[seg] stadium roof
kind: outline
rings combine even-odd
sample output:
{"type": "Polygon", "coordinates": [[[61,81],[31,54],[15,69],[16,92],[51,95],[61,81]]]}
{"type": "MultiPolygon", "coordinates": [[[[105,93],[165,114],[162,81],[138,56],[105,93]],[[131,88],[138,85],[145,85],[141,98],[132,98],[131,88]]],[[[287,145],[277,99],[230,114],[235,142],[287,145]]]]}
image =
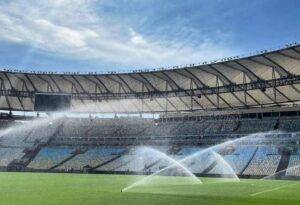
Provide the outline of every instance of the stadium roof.
{"type": "Polygon", "coordinates": [[[122,113],[155,112],[173,112],[203,110],[230,109],[261,107],[271,107],[296,106],[300,104],[300,45],[296,44],[279,50],[268,52],[263,52],[257,55],[240,58],[229,58],[216,62],[167,70],[125,73],[103,74],[61,74],[39,73],[29,73],[5,71],[0,71],[0,110],[11,110],[34,111],[35,93],[63,93],[72,95],[72,110],[84,112],[122,113]]]}

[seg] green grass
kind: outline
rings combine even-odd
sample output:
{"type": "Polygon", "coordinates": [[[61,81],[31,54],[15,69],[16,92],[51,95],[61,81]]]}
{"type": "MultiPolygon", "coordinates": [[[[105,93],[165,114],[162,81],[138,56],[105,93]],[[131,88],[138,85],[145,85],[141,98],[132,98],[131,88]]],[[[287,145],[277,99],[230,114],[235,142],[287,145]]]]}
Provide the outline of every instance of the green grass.
{"type": "MultiPolygon", "coordinates": [[[[225,205],[239,204],[246,205],[250,204],[275,205],[285,205],[300,204],[300,181],[244,180],[240,182],[230,182],[222,183],[216,179],[208,178],[200,178],[205,183],[196,185],[171,185],[147,186],[142,186],[131,189],[130,192],[120,192],[123,188],[135,181],[142,178],[141,176],[100,175],[68,174],[33,173],[0,173],[0,205],[32,205],[41,204],[46,205],[51,204],[60,205],[103,205],[120,204],[124,205],[128,204],[133,205],[157,205],[161,204],[172,205],[186,204],[190,205],[197,204],[214,205],[218,204],[225,205]]],[[[162,177],[162,181],[171,182],[177,181],[178,177],[162,177]]]]}

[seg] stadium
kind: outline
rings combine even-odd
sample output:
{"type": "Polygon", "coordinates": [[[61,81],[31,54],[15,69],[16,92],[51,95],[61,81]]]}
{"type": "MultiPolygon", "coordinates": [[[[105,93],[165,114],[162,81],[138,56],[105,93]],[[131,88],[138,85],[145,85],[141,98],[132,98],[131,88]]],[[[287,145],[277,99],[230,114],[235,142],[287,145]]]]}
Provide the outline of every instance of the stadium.
{"type": "Polygon", "coordinates": [[[300,174],[300,44],[293,43],[276,50],[265,50],[245,56],[237,56],[214,61],[164,69],[143,70],[125,73],[109,73],[105,74],[87,73],[24,72],[15,70],[0,70],[1,85],[0,96],[1,121],[0,154],[0,196],[2,204],[188,204],[299,204],[300,174]]]}

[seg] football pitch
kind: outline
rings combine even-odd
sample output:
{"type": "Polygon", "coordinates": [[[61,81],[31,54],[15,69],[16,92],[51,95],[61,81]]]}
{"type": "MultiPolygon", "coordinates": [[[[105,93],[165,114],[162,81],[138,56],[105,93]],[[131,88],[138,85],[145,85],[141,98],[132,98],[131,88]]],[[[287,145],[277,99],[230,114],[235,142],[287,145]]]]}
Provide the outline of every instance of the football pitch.
{"type": "MultiPolygon", "coordinates": [[[[143,178],[143,176],[103,175],[81,174],[65,174],[43,173],[8,173],[2,172],[0,175],[0,205],[32,205],[41,204],[46,205],[50,204],[63,205],[82,205],[111,205],[115,204],[130,205],[156,205],[163,204],[170,205],[197,204],[214,205],[218,204],[225,205],[239,204],[246,205],[250,204],[275,205],[300,205],[300,181],[270,180],[265,180],[243,179],[239,182],[225,182],[210,178],[200,178],[204,184],[186,185],[174,185],[143,186],[137,187],[126,192],[121,192],[121,190],[136,181],[143,178]]],[[[161,177],[170,181],[176,181],[178,177],[161,177]]]]}

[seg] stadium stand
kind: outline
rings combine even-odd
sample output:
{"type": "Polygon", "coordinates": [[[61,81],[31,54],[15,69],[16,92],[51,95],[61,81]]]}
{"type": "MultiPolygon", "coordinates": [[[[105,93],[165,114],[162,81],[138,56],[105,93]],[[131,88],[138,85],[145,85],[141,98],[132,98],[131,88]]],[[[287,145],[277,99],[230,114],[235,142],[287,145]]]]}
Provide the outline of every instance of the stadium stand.
{"type": "Polygon", "coordinates": [[[283,120],[282,120],[279,125],[279,129],[283,130],[284,131],[295,132],[300,130],[300,119],[296,118],[291,118],[283,120]]]}
{"type": "Polygon", "coordinates": [[[277,148],[273,147],[261,146],[263,147],[259,147],[253,159],[250,163],[246,170],[242,173],[245,175],[270,175],[275,173],[281,157],[282,156],[278,154],[277,148]]]}
{"type": "Polygon", "coordinates": [[[43,148],[36,157],[28,166],[29,168],[42,169],[51,169],[51,168],[59,163],[66,158],[72,155],[73,148],[66,147],[62,148],[58,147],[45,147],[47,148],[43,148]]]}
{"type": "MultiPolygon", "coordinates": [[[[256,152],[257,147],[253,146],[240,146],[235,149],[233,153],[226,155],[223,156],[224,160],[230,165],[236,174],[241,174],[243,171],[247,166],[251,160],[251,159],[256,152]]],[[[224,171],[220,166],[220,164],[217,164],[217,165],[214,169],[209,172],[212,174],[219,174],[224,173],[224,171]]],[[[228,170],[225,170],[225,174],[227,172],[228,175],[228,170]]]]}
{"type": "Polygon", "coordinates": [[[65,170],[78,170],[83,171],[84,167],[88,166],[92,168],[97,166],[98,165],[110,160],[111,159],[115,156],[121,154],[124,150],[124,148],[117,148],[113,147],[109,148],[103,147],[94,147],[81,154],[79,154],[65,163],[56,168],[56,169],[65,170]]]}
{"type": "Polygon", "coordinates": [[[129,73],[93,74],[72,74],[32,73],[5,71],[0,72],[5,86],[1,93],[0,136],[0,167],[9,171],[87,172],[102,173],[151,173],[171,165],[171,161],[153,154],[140,154],[139,146],[154,147],[177,161],[194,154],[204,152],[202,154],[184,162],[191,171],[199,175],[213,175],[224,174],[224,169],[216,159],[216,155],[222,157],[239,176],[249,177],[270,175],[287,168],[285,176],[300,176],[299,168],[292,168],[300,164],[299,154],[300,134],[299,90],[300,74],[300,44],[293,44],[279,50],[261,53],[257,55],[171,69],[129,73]],[[15,115],[11,112],[37,112],[36,96],[57,95],[62,94],[70,98],[70,106],[68,111],[58,114],[51,110],[45,110],[33,117],[15,115]],[[251,139],[258,139],[261,134],[264,140],[244,141],[219,149],[207,151],[210,146],[245,137],[251,139]],[[142,116],[147,114],[149,118],[142,116]]]}
{"type": "Polygon", "coordinates": [[[15,159],[19,159],[24,155],[23,150],[22,148],[9,148],[1,147],[0,150],[0,166],[6,167],[7,165],[15,159]]]}
{"type": "MultiPolygon", "coordinates": [[[[144,144],[149,141],[150,136],[151,142],[166,143],[170,139],[177,139],[178,143],[187,142],[190,136],[192,140],[187,145],[179,145],[175,150],[170,145],[155,147],[176,160],[180,160],[186,157],[209,147],[211,142],[220,143],[227,139],[235,139],[254,132],[263,133],[274,129],[277,122],[279,131],[285,129],[287,133],[278,132],[282,137],[278,138],[276,133],[270,134],[270,140],[279,139],[293,142],[297,142],[297,133],[299,129],[295,121],[296,117],[290,117],[255,119],[234,118],[220,119],[183,120],[166,122],[149,119],[130,120],[120,119],[83,118],[79,119],[66,117],[50,123],[43,123],[37,128],[29,127],[20,135],[20,128],[4,133],[1,142],[6,144],[13,139],[14,144],[19,144],[19,148],[4,147],[0,149],[3,157],[0,166],[5,167],[17,158],[22,161],[28,148],[38,145],[43,145],[32,158],[26,167],[31,170],[36,170],[73,172],[85,172],[86,170],[94,172],[150,173],[171,165],[170,161],[154,156],[140,153],[134,148],[139,148],[139,144],[144,144]],[[113,143],[113,139],[122,145],[92,145],[99,140],[106,140],[113,143]],[[125,144],[131,144],[131,140],[140,143],[127,148],[125,144]],[[196,138],[201,145],[194,145],[196,138]],[[293,125],[287,125],[293,120],[293,125]],[[90,145],[84,145],[87,141],[90,145]]],[[[232,168],[236,174],[248,176],[265,176],[273,174],[277,171],[281,158],[278,148],[273,145],[250,145],[237,144],[228,151],[216,150],[232,168]]],[[[226,174],[226,170],[218,163],[211,153],[207,152],[203,156],[195,158],[186,164],[194,173],[201,175],[205,174],[212,175],[226,174]],[[206,165],[202,165],[204,160],[206,165]]],[[[298,149],[289,157],[288,168],[299,165],[298,149]]],[[[286,171],[286,176],[299,176],[297,167],[286,171]]],[[[25,125],[20,125],[21,131],[25,125]]]]}
{"type": "Polygon", "coordinates": [[[289,163],[288,168],[286,171],[286,175],[289,176],[300,176],[300,149],[298,148],[295,153],[294,155],[291,155],[289,163]]]}

